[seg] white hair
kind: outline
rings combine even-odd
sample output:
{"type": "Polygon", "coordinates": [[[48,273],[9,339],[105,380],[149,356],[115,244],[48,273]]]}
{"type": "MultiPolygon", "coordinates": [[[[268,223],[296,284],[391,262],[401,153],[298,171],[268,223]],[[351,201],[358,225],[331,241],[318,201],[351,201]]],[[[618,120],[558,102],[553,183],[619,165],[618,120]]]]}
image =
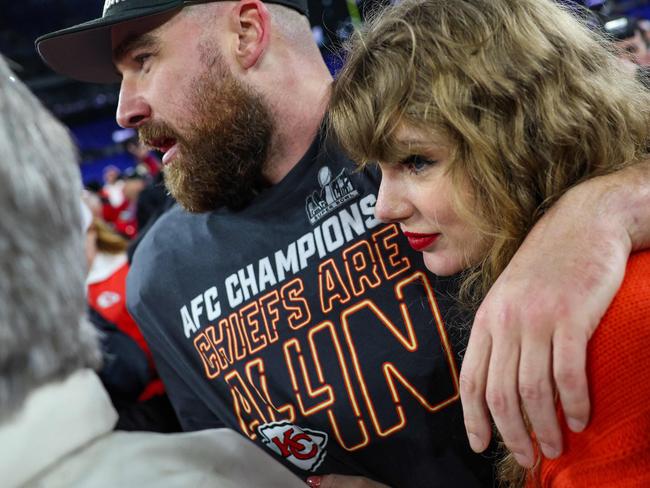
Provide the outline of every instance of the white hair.
{"type": "Polygon", "coordinates": [[[20,408],[29,393],[42,384],[62,379],[79,368],[96,366],[100,358],[94,329],[84,320],[85,310],[84,283],[85,269],[79,201],[81,189],[76,150],[65,128],[51,116],[11,71],[0,55],[0,268],[2,272],[0,279],[0,422],[5,421],[20,408]]]}

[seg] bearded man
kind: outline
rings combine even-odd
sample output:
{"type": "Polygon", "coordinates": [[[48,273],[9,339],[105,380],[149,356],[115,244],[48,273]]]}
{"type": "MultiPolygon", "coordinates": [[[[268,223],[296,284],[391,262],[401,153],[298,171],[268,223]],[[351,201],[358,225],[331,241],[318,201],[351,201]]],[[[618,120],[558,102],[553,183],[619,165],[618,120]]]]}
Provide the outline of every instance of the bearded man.
{"type": "Polygon", "coordinates": [[[559,455],[561,436],[551,393],[555,382],[573,429],[581,430],[588,420],[589,404],[584,368],[587,341],[619,285],[630,249],[650,244],[650,177],[647,164],[583,184],[564,197],[539,223],[478,312],[460,376],[457,369],[466,340],[460,326],[470,319],[459,315],[448,297],[455,281],[432,278],[394,224],[382,225],[373,215],[379,175],[358,171],[322,133],[332,79],[309,32],[306,0],[240,1],[107,0],[102,19],[44,36],[36,42],[40,53],[52,68],[79,80],[121,82],[117,120],[121,126],[137,129],[145,143],[162,151],[167,186],[179,203],[156,223],[136,252],[128,283],[129,307],[145,335],[184,429],[190,430],[227,425],[262,446],[314,486],[372,486],[373,482],[399,486],[484,486],[493,482],[490,461],[471,452],[487,449],[490,437],[488,406],[498,425],[509,425],[502,438],[521,460],[532,463],[533,446],[521,419],[520,400],[547,456],[559,455]],[[464,435],[461,392],[469,441],[464,435]]]}

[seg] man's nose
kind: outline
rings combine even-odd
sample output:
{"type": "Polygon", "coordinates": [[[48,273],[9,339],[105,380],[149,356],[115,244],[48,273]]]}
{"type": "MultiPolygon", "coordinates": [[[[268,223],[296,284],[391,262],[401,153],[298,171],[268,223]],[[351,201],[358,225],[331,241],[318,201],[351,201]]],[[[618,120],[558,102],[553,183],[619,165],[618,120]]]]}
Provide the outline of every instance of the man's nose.
{"type": "Polygon", "coordinates": [[[383,171],[381,184],[379,189],[377,201],[375,207],[375,216],[380,220],[387,223],[398,223],[408,219],[412,211],[412,207],[409,203],[403,183],[390,171],[383,171]]]}
{"type": "Polygon", "coordinates": [[[124,128],[131,128],[136,129],[147,121],[151,116],[151,107],[144,98],[134,87],[123,81],[120,91],[116,118],[118,125],[124,128]]]}

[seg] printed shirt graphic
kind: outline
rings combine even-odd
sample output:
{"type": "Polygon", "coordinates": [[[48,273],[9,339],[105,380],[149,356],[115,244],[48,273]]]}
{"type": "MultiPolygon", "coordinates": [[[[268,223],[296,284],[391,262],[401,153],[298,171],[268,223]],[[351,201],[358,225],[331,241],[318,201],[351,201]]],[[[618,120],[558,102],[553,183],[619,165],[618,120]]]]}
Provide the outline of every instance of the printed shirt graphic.
{"type": "Polygon", "coordinates": [[[318,138],[303,159],[279,184],[262,193],[246,210],[232,213],[225,209],[193,216],[176,207],[161,218],[139,246],[128,281],[128,306],[144,333],[184,429],[191,430],[227,425],[258,443],[303,478],[313,474],[337,473],[365,476],[396,487],[491,486],[490,460],[472,453],[465,437],[458,387],[459,328],[448,324],[465,322],[451,299],[453,280],[436,279],[424,268],[421,255],[410,248],[396,225],[383,225],[373,217],[379,178],[371,171],[358,172],[335,148],[322,146],[318,138]]]}
{"type": "Polygon", "coordinates": [[[354,188],[345,168],[340,171],[336,178],[332,179],[331,171],[328,166],[324,166],[319,170],[318,177],[318,181],[321,187],[320,191],[315,191],[306,199],[306,209],[309,220],[313,224],[349,200],[353,199],[359,195],[358,191],[354,188]]]}
{"type": "Polygon", "coordinates": [[[326,433],[301,428],[287,421],[264,424],[258,428],[263,444],[280,456],[302,470],[309,471],[315,471],[321,463],[325,457],[328,438],[326,433]]]}

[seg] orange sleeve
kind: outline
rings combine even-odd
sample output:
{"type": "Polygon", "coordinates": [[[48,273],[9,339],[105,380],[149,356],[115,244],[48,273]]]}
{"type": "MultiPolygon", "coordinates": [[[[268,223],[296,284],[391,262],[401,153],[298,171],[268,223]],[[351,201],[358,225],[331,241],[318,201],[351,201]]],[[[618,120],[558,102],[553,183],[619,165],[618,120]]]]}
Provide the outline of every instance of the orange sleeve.
{"type": "Polygon", "coordinates": [[[539,473],[543,486],[580,488],[578,487],[650,487],[650,251],[633,255],[630,259],[623,284],[589,343],[587,364],[592,410],[590,422],[582,434],[573,434],[568,428],[560,412],[564,441],[564,453],[556,460],[543,459],[539,473]]]}

